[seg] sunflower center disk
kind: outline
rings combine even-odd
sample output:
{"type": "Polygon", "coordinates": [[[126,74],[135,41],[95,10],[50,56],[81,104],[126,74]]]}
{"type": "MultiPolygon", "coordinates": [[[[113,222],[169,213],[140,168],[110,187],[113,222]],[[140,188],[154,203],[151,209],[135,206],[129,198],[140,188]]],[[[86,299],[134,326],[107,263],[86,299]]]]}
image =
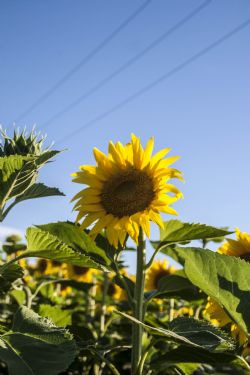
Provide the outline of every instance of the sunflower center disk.
{"type": "Polygon", "coordinates": [[[145,172],[134,169],[123,171],[113,176],[107,181],[104,184],[101,195],[101,202],[106,212],[120,218],[126,216],[130,216],[136,213],[144,210],[149,207],[155,195],[154,190],[153,181],[145,172]]]}

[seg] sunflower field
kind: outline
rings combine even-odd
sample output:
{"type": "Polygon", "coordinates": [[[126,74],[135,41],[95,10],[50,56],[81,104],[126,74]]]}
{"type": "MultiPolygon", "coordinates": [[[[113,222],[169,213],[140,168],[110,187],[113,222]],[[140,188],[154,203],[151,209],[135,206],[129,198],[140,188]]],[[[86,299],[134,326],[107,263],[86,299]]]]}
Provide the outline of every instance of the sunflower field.
{"type": "MultiPolygon", "coordinates": [[[[127,144],[109,142],[107,154],[93,148],[96,165],[82,165],[72,176],[73,182],[79,184],[79,191],[70,203],[76,213],[74,222],[66,221],[45,223],[28,227],[24,239],[15,234],[7,236],[1,245],[0,282],[0,374],[7,375],[127,375],[161,375],[250,374],[250,234],[207,225],[176,220],[175,202],[183,198],[182,192],[174,184],[175,180],[183,181],[182,173],[172,165],[178,161],[178,156],[169,156],[170,148],[153,153],[154,139],[152,137],[143,148],[139,138],[132,134],[127,144]],[[127,251],[136,254],[136,272],[132,275],[124,257],[127,251]],[[159,238],[153,241],[150,236],[150,225],[159,226],[159,238]],[[208,250],[211,244],[217,244],[217,251],[208,250]]],[[[17,204],[25,205],[26,200],[32,200],[35,208],[36,199],[52,196],[57,199],[64,194],[55,187],[48,187],[39,180],[39,171],[61,153],[44,146],[44,138],[35,133],[17,132],[10,138],[2,129],[0,143],[0,223],[4,220],[17,204]]]]}

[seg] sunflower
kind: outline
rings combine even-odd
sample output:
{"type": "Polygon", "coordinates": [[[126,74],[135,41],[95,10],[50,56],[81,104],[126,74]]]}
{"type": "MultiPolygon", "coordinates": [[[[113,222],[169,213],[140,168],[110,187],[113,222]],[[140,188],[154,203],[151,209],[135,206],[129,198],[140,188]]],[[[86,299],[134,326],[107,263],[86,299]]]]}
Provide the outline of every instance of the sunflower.
{"type": "Polygon", "coordinates": [[[174,315],[175,319],[176,317],[185,316],[192,317],[194,315],[194,311],[192,307],[186,306],[184,306],[180,308],[179,309],[174,311],[174,315]]]}
{"type": "Polygon", "coordinates": [[[72,292],[72,288],[69,286],[65,285],[61,284],[63,285],[60,285],[60,295],[64,298],[71,294],[72,292]]]}
{"type": "Polygon", "coordinates": [[[83,267],[75,265],[68,264],[67,266],[67,270],[68,278],[80,282],[92,283],[94,277],[98,272],[96,269],[92,269],[87,267],[83,267]]]}
{"type": "MultiPolygon", "coordinates": [[[[111,278],[109,278],[108,286],[107,290],[107,294],[111,299],[116,300],[116,301],[121,300],[122,295],[122,291],[123,291],[118,285],[113,282],[111,278]]],[[[102,292],[103,294],[103,285],[100,285],[100,289],[102,292]]]]}
{"type": "Polygon", "coordinates": [[[237,227],[236,229],[236,234],[237,240],[229,239],[226,240],[226,241],[217,251],[222,254],[226,254],[230,256],[235,256],[245,260],[245,261],[250,262],[250,234],[243,232],[241,232],[237,227]]]}
{"type": "Polygon", "coordinates": [[[77,222],[83,220],[80,227],[82,230],[94,223],[90,233],[93,239],[105,228],[109,242],[117,248],[119,244],[123,245],[128,234],[137,244],[140,226],[149,238],[150,232],[150,220],[163,227],[163,222],[160,215],[161,212],[177,216],[177,212],[169,205],[182,197],[182,193],[174,186],[167,182],[172,178],[182,179],[181,171],[168,167],[180,158],[175,156],[163,159],[170,149],[164,149],[152,156],[154,141],[151,137],[144,150],[140,143],[140,139],[132,134],[130,143],[123,145],[119,142],[114,144],[110,140],[108,156],[104,154],[95,147],[93,151],[97,166],[81,166],[80,171],[73,174],[75,182],[89,186],[81,191],[72,199],[77,201],[74,208],[78,213],[77,222]]]}
{"type": "Polygon", "coordinates": [[[169,266],[166,260],[156,260],[148,270],[146,274],[145,287],[147,291],[151,291],[157,289],[159,281],[165,276],[167,276],[171,274],[176,270],[173,266],[169,266]]]}
{"type": "Polygon", "coordinates": [[[39,258],[33,268],[35,272],[35,275],[39,277],[41,276],[48,275],[56,275],[60,277],[65,277],[66,275],[66,265],[67,264],[58,262],[58,261],[39,258]]]}
{"type": "Polygon", "coordinates": [[[243,330],[236,324],[235,324],[229,316],[225,311],[221,305],[214,300],[209,297],[208,298],[208,302],[205,308],[204,313],[209,315],[210,319],[210,320],[215,326],[222,327],[229,326],[230,328],[231,333],[235,340],[239,342],[241,346],[245,344],[247,341],[247,337],[243,330]]]}

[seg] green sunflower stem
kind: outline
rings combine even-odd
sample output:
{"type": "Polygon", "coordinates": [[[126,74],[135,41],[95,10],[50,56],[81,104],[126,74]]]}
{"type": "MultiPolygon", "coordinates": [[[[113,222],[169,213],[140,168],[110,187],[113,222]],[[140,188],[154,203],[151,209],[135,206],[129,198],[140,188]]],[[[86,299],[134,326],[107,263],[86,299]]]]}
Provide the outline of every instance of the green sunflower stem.
{"type": "MultiPolygon", "coordinates": [[[[135,301],[134,306],[133,314],[136,319],[142,322],[144,321],[144,294],[145,274],[146,254],[144,234],[142,229],[140,228],[139,240],[137,250],[137,263],[136,278],[134,296],[135,301]]],[[[142,326],[137,324],[133,324],[132,329],[132,375],[137,375],[142,354],[142,338],[143,330],[142,326]]]]}

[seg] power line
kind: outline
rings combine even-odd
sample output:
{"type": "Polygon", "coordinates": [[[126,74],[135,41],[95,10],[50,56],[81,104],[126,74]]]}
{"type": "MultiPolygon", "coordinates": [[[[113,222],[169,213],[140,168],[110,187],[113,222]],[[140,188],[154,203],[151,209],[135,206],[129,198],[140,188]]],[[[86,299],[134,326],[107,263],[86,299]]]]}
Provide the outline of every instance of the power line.
{"type": "Polygon", "coordinates": [[[74,108],[81,103],[86,99],[97,92],[112,80],[126,70],[132,65],[143,57],[164,41],[168,37],[187,23],[205,8],[210,4],[211,4],[212,0],[204,1],[187,15],[175,24],[175,25],[168,29],[142,50],[131,58],[110,74],[104,78],[91,88],[61,110],[52,116],[41,125],[40,128],[43,129],[47,128],[49,124],[74,108]]]}
{"type": "Polygon", "coordinates": [[[21,120],[25,117],[43,102],[68,80],[86,64],[98,54],[105,47],[124,29],[140,14],[144,11],[145,8],[149,5],[152,0],[146,0],[126,19],[103,40],[91,51],[80,61],[73,67],[61,78],[53,85],[32,104],[22,113],[18,116],[15,122],[17,122],[21,120]]]}
{"type": "Polygon", "coordinates": [[[215,48],[220,45],[231,37],[250,25],[250,18],[242,23],[207,46],[166,73],[162,75],[155,80],[143,87],[139,90],[108,110],[97,116],[91,120],[85,123],[84,125],[73,131],[66,136],[61,138],[57,143],[58,144],[62,143],[66,140],[73,137],[92,125],[97,123],[128,104],[160,84],[161,83],[179,72],[215,48]]]}

